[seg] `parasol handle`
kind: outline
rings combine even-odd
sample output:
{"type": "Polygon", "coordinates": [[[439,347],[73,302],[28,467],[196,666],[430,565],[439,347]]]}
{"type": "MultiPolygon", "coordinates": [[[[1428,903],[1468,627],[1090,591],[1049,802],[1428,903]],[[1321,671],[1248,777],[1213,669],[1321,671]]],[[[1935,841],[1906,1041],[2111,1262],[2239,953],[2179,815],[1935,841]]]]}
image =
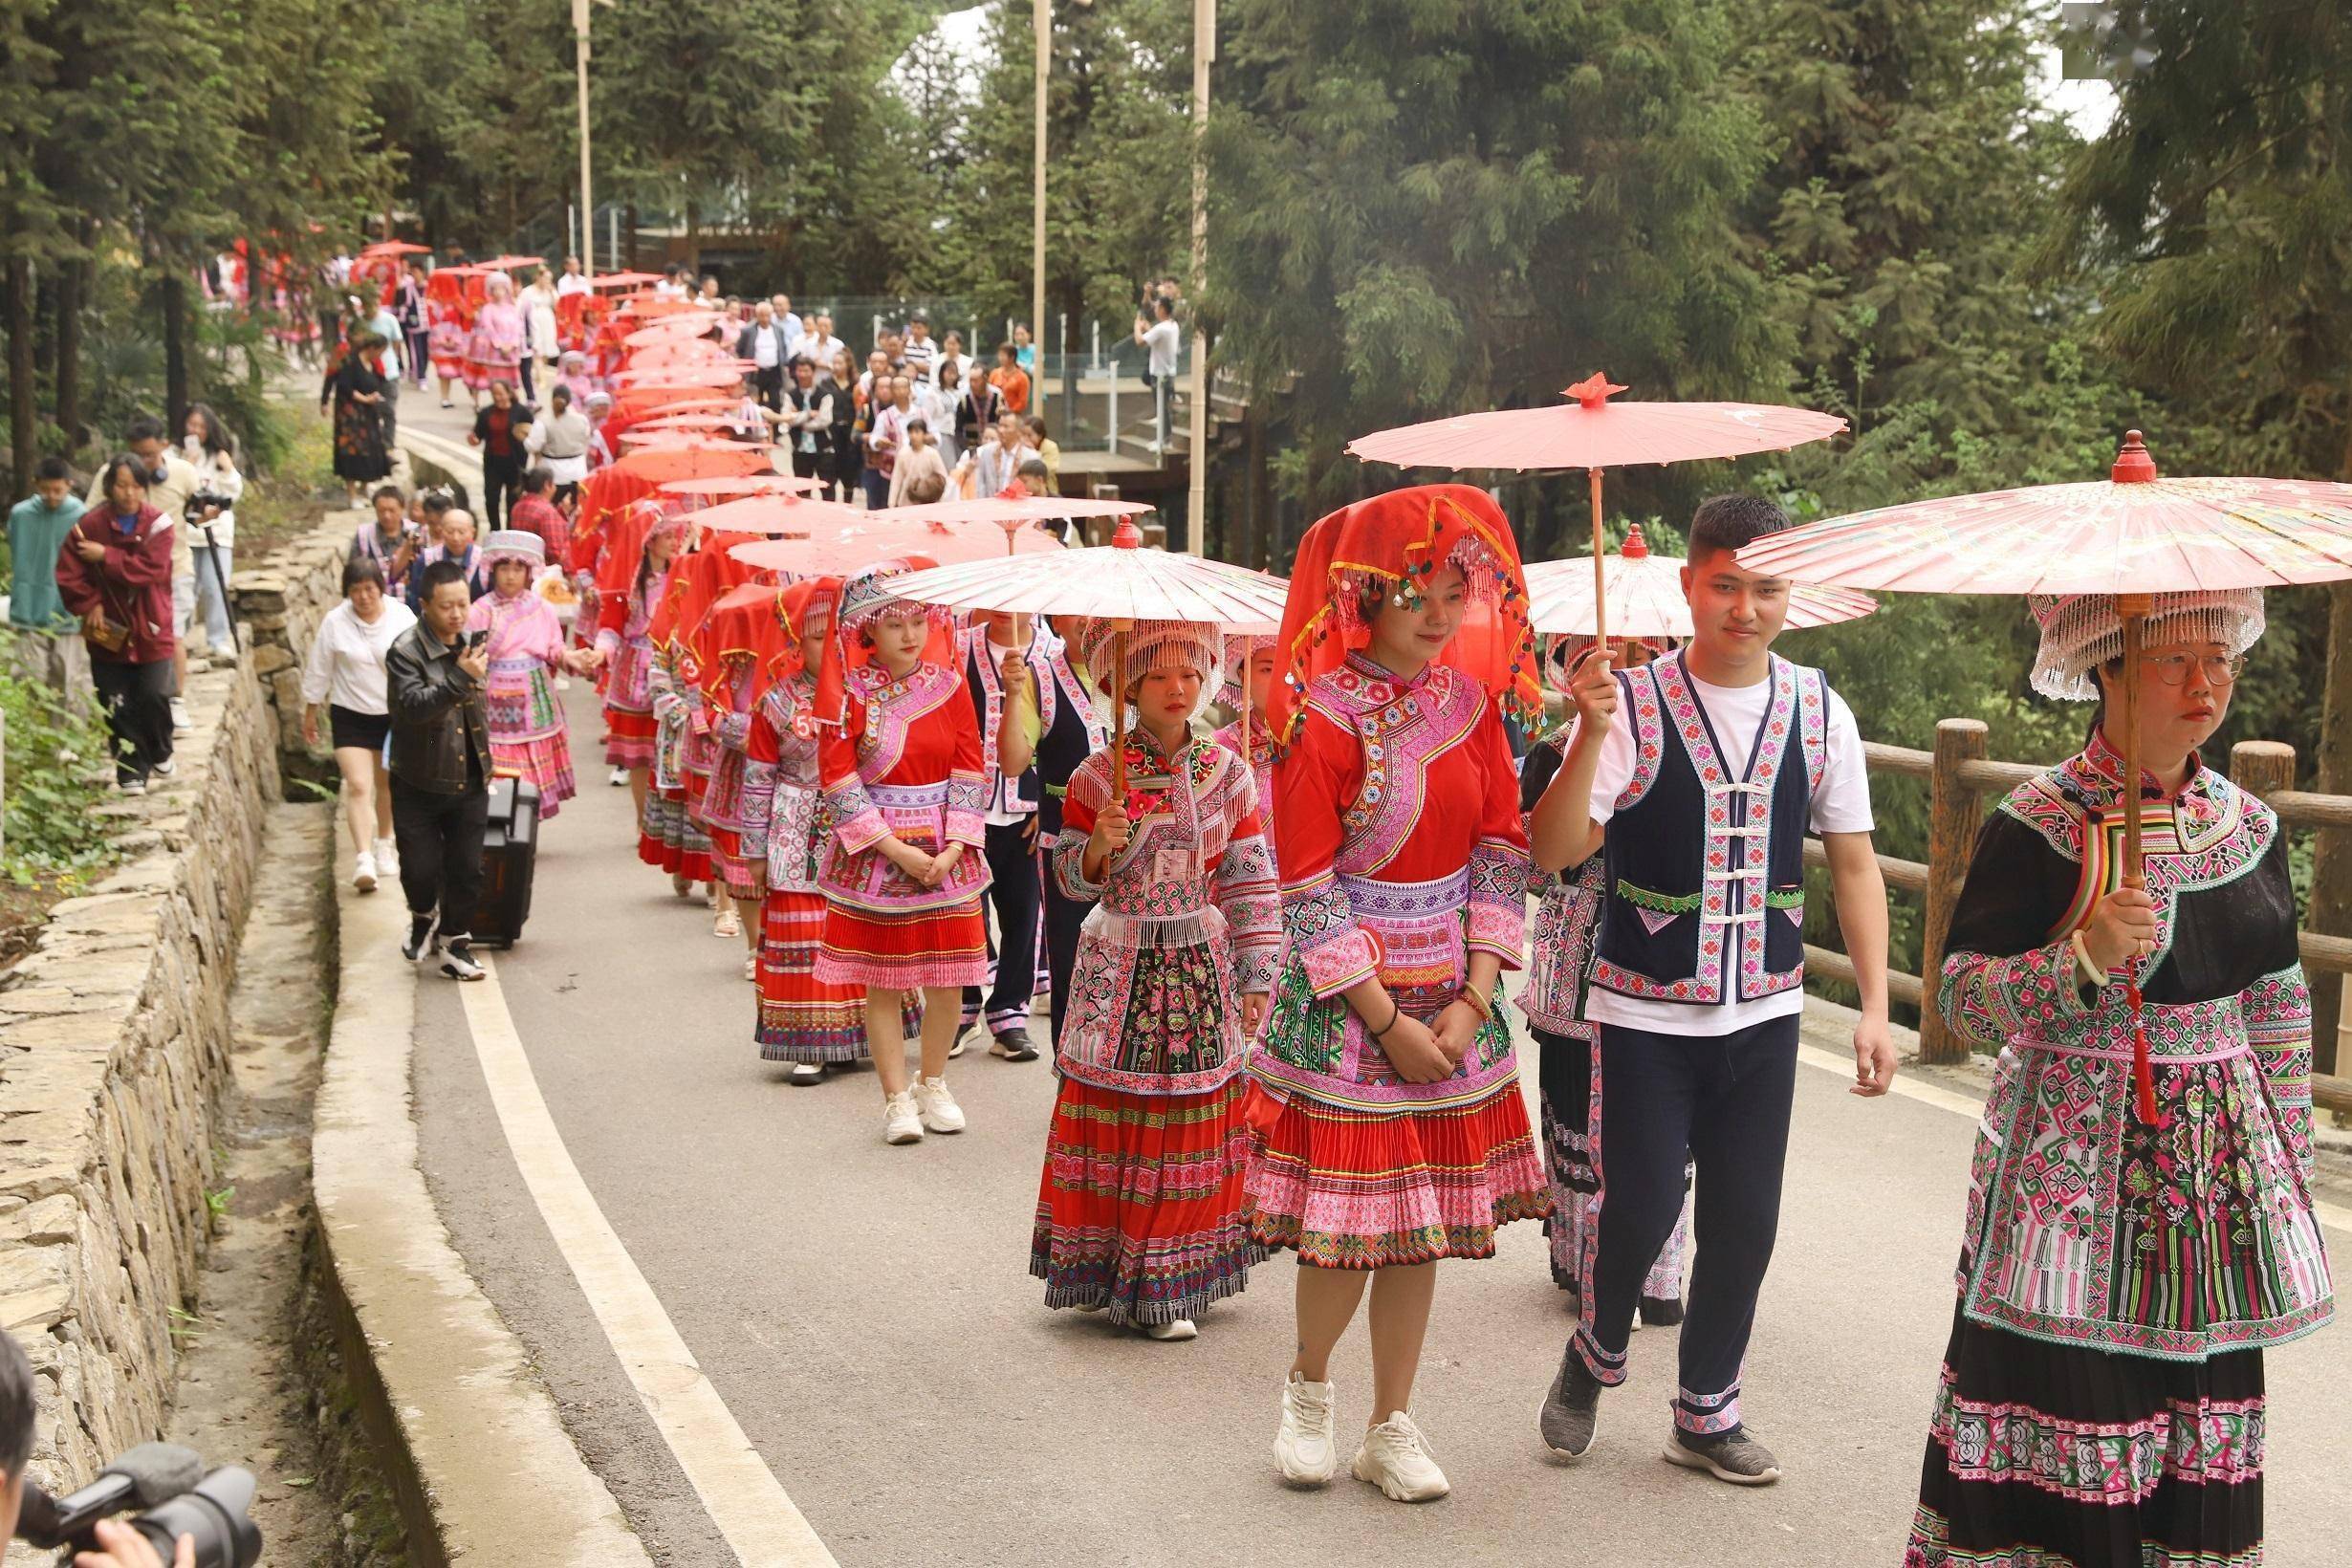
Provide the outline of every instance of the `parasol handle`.
{"type": "Polygon", "coordinates": [[[1606,587],[1603,530],[1602,472],[1600,468],[1589,469],[1593,569],[1595,581],[1594,636],[1599,657],[1606,664],[1610,656],[1607,636],[1605,599],[1606,587]]]}
{"type": "MultiPolygon", "coordinates": [[[[2114,600],[2123,630],[2122,715],[2121,726],[2123,779],[2121,795],[2125,808],[2121,884],[2138,890],[2145,888],[2142,825],[2140,729],[2137,709],[2142,682],[2145,621],[2152,606],[2152,595],[2120,593],[2114,600]]],[[[2153,1125],[2158,1119],[2139,974],[2140,960],[2134,958],[2126,989],[2132,1015],[2134,1102],[2142,1123],[2153,1125]]]]}
{"type": "Polygon", "coordinates": [[[1126,730],[1126,701],[1124,694],[1127,673],[1128,631],[1131,621],[1122,619],[1112,621],[1116,630],[1113,642],[1114,684],[1113,687],[1114,722],[1112,740],[1112,801],[1123,812],[1126,793],[1126,774],[1124,757],[1124,742],[1126,730]]]}

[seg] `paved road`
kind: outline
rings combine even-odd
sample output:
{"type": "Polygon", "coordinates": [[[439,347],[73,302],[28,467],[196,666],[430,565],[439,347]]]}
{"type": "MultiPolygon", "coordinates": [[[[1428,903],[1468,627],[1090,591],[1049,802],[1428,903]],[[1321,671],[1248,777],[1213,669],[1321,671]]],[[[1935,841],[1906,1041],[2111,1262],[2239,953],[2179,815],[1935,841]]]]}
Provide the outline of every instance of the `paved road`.
{"type": "MultiPolygon", "coordinates": [[[[870,1071],[800,1091],[756,1058],[740,950],[631,857],[626,792],[603,785],[593,700],[582,685],[569,693],[577,760],[588,792],[547,829],[527,940],[498,962],[505,999],[578,1171],[745,1432],[842,1564],[1281,1563],[1889,1564],[1907,1524],[1933,1377],[1947,1326],[1970,1122],[1919,1100],[1853,1100],[1829,1073],[1801,1072],[1786,1214],[1746,1379],[1750,1415],[1788,1467],[1781,1486],[1744,1493],[1659,1462],[1673,1371],[1671,1330],[1637,1337],[1630,1387],[1606,1405],[1601,1448],[1574,1471],[1545,1464],[1533,1417],[1568,1325],[1534,1225],[1510,1227],[1494,1261],[1448,1266],[1415,1410],[1457,1489],[1448,1502],[1405,1509],[1345,1478],[1319,1495],[1282,1490],[1267,1459],[1289,1347],[1290,1263],[1263,1265],[1246,1295],[1209,1313],[1197,1342],[1163,1346],[1043,1306],[1025,1259],[1053,1083],[1045,1068],[968,1056],[952,1074],[972,1129],[902,1150],[882,1146],[870,1071]]],[[[419,1000],[416,1086],[426,1171],[460,1249],[532,1353],[578,1442],[662,1562],[701,1565],[732,1560],[638,1400],[523,1187],[489,1103],[454,986],[427,975],[419,1000]]],[[[2286,1568],[2336,1560],[2351,1514],[2352,1331],[2335,1330],[2272,1359],[2271,1559],[2286,1568]]],[[[1361,1421],[1370,1383],[1361,1325],[1337,1363],[1343,1421],[1361,1421]]]]}

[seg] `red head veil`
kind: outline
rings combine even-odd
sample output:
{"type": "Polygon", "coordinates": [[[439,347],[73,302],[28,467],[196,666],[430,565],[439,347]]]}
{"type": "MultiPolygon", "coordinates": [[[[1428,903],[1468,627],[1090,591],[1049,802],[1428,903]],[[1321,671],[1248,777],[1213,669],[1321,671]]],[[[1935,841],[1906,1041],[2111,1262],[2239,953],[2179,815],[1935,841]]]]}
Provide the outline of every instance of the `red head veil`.
{"type": "Polygon", "coordinates": [[[1358,602],[1371,591],[1410,596],[1445,563],[1463,570],[1471,600],[1462,626],[1438,662],[1462,671],[1498,700],[1505,713],[1532,726],[1541,717],[1541,697],[1519,555],[1510,524],[1489,494],[1469,485],[1443,484],[1408,488],[1367,499],[1322,517],[1308,531],[1297,551],[1277,644],[1277,675],[1267,716],[1270,733],[1279,747],[1295,739],[1308,686],[1370,641],[1358,602]]]}
{"type": "Polygon", "coordinates": [[[787,632],[782,602],[785,591],[767,583],[750,582],[731,588],[716,599],[689,637],[690,657],[701,687],[715,708],[729,708],[734,702],[733,683],[747,667],[754,672],[750,690],[753,702],[782,669],[798,667],[799,654],[796,637],[787,632]]]}

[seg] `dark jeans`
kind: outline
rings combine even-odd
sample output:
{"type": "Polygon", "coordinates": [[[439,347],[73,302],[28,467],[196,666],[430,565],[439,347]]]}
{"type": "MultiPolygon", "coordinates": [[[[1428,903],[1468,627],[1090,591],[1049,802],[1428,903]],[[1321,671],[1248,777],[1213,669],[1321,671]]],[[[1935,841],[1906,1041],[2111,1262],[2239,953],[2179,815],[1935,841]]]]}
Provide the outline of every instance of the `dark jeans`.
{"type": "Polygon", "coordinates": [[[878,510],[887,507],[892,474],[876,469],[869,466],[861,470],[860,480],[868,510],[878,510]]]}
{"type": "Polygon", "coordinates": [[[95,659],[91,661],[92,681],[115,744],[118,784],[146,779],[156,765],[172,757],[173,732],[169,703],[175,680],[175,665],[169,658],[144,664],[95,659]]]}
{"type": "Polygon", "coordinates": [[[520,400],[525,403],[535,403],[534,375],[536,357],[527,345],[519,359],[518,372],[520,400]]]}
{"type": "Polygon", "coordinates": [[[1593,1153],[1601,1181],[1597,1248],[1574,1345],[1588,1369],[1605,1384],[1622,1383],[1632,1320],[1644,1277],[1674,1228],[1683,1201],[1686,1159],[1695,1167],[1695,1254],[1685,1321],[1679,1335],[1680,1387],[1673,1406],[1676,1426],[1695,1434],[1727,1431],[1739,1426],[1739,1375],[1776,1232],[1795,1078],[1798,1019],[1792,1014],[1725,1035],[1691,1037],[1601,1025],[1602,1122],[1593,1153]]]}
{"type": "Polygon", "coordinates": [[[772,366],[754,369],[752,379],[757,398],[763,406],[775,410],[782,409],[785,370],[782,363],[772,366]]]}
{"type": "Polygon", "coordinates": [[[1081,927],[1092,905],[1067,898],[1059,891],[1049,866],[1043,880],[1043,908],[1045,942],[1050,981],[1051,1037],[1057,1046],[1067,1008],[1081,927]]]}
{"type": "MultiPolygon", "coordinates": [[[[988,825],[984,831],[984,851],[992,878],[988,896],[997,916],[992,984],[985,1001],[985,1015],[991,1035],[1026,1026],[1034,1000],[1040,896],[1038,861],[1022,824],[988,825]]],[[[967,1025],[980,1016],[983,1005],[980,988],[967,986],[963,993],[963,1017],[967,1025]]]]}
{"type": "Polygon", "coordinates": [[[485,490],[483,518],[480,525],[485,533],[502,527],[501,519],[513,501],[519,498],[520,464],[513,456],[496,457],[485,452],[481,460],[485,490]]]}
{"type": "Polygon", "coordinates": [[[406,785],[396,775],[391,778],[392,814],[403,891],[412,916],[425,916],[438,907],[442,910],[441,932],[444,939],[468,934],[481,889],[488,804],[488,789],[478,779],[463,794],[435,793],[406,785]]]}
{"type": "Polygon", "coordinates": [[[429,331],[420,328],[405,333],[408,368],[415,384],[421,389],[426,387],[431,369],[429,347],[429,331]]]}

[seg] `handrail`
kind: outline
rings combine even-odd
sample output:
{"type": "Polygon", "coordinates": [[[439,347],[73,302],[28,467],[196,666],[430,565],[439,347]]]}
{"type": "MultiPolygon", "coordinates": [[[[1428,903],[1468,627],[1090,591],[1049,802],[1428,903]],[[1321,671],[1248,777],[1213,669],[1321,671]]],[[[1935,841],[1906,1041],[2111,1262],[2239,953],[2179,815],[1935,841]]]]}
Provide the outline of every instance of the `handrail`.
{"type": "MultiPolygon", "coordinates": [[[[2046,771],[2034,765],[1990,759],[1986,754],[1987,728],[1977,720],[1949,719],[1939,724],[1934,751],[1864,742],[1865,764],[1871,773],[1927,779],[1930,793],[1929,857],[1925,863],[1881,854],[1876,858],[1888,886],[1923,898],[1922,972],[1940,974],[1946,943],[1988,796],[2004,793],[2046,771]]],[[[2293,790],[2294,749],[2275,742],[2243,742],[2232,749],[2229,773],[2238,785],[2269,805],[2287,827],[2352,828],[2352,796],[2293,790]]],[[[1892,972],[1888,981],[1889,998],[1921,1010],[1921,1059],[1941,1064],[1968,1059],[1969,1047],[1933,1009],[1921,974],[1892,972]]],[[[2352,1078],[2336,1077],[2335,1040],[2315,1041],[2314,1103],[2325,1109],[2352,1112],[2352,1078]]],[[[2352,937],[2299,931],[2298,949],[2307,969],[2352,975],[2352,937]]],[[[1808,944],[1808,971],[1851,986],[1855,973],[1845,954],[1808,944]]],[[[1826,851],[1818,839],[1807,838],[1803,860],[1808,867],[1826,866],[1826,851]]]]}

